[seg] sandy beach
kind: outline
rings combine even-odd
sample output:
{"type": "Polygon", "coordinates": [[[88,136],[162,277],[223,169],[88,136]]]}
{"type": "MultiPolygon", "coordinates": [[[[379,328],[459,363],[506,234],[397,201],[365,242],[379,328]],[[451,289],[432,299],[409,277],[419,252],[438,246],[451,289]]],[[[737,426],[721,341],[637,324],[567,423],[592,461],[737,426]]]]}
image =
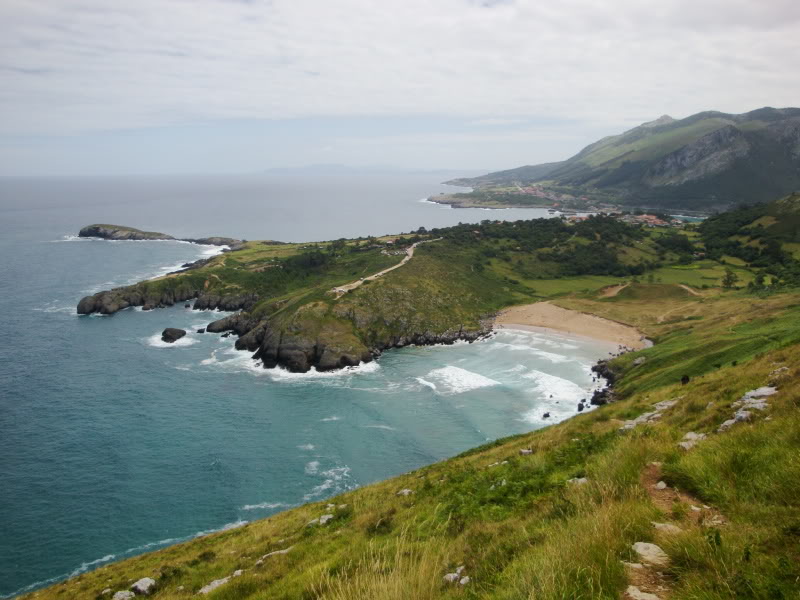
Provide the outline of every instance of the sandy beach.
{"type": "Polygon", "coordinates": [[[636,328],[596,316],[562,308],[547,302],[541,302],[533,304],[512,307],[502,311],[494,321],[495,328],[524,329],[548,329],[570,334],[611,342],[636,350],[647,347],[651,344],[636,328]]]}

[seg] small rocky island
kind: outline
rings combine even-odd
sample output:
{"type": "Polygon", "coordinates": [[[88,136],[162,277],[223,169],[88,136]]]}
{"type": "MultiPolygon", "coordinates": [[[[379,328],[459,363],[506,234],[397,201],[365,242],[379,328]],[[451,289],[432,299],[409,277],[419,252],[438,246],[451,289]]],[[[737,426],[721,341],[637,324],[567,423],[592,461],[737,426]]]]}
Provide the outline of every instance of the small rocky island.
{"type": "Polygon", "coordinates": [[[227,246],[229,251],[243,247],[243,240],[226,237],[215,236],[202,238],[176,238],[165,233],[140,230],[132,227],[107,224],[94,224],[83,227],[79,232],[79,237],[121,241],[163,241],[168,240],[188,242],[202,245],[227,246]]]}

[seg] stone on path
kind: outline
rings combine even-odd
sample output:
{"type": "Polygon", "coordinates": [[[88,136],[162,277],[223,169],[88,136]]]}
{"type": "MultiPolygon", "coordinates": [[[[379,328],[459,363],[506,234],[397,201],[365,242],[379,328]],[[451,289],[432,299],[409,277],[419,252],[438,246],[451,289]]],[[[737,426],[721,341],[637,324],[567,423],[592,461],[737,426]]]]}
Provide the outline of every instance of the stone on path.
{"type": "Polygon", "coordinates": [[[126,590],[124,591],[120,591],[116,592],[112,598],[112,600],[131,600],[136,597],[132,591],[126,590]]]}
{"type": "Polygon", "coordinates": [[[667,488],[668,487],[666,483],[664,481],[660,481],[654,485],[654,488],[658,490],[663,490],[667,488]]]}
{"type": "Polygon", "coordinates": [[[397,494],[399,496],[408,496],[414,493],[413,490],[407,489],[408,488],[398,491],[397,494]]]}
{"type": "Polygon", "coordinates": [[[659,596],[646,592],[641,591],[638,587],[631,585],[626,590],[626,597],[632,600],[661,600],[659,596]]]}
{"type": "Polygon", "coordinates": [[[689,450],[695,446],[699,442],[706,439],[707,435],[703,433],[689,432],[685,434],[683,441],[679,442],[679,446],[685,450],[689,450]]]}
{"type": "Polygon", "coordinates": [[[662,567],[666,567],[670,565],[670,560],[667,554],[658,546],[651,543],[641,542],[637,542],[633,544],[632,548],[637,554],[642,562],[653,566],[662,567]]]}
{"type": "Polygon", "coordinates": [[[669,534],[678,534],[684,532],[681,528],[675,525],[667,523],[662,523],[652,522],[652,524],[656,530],[669,534]]]}
{"type": "Polygon", "coordinates": [[[444,581],[448,583],[455,583],[459,581],[460,577],[460,575],[456,573],[447,573],[443,578],[444,581]]]}

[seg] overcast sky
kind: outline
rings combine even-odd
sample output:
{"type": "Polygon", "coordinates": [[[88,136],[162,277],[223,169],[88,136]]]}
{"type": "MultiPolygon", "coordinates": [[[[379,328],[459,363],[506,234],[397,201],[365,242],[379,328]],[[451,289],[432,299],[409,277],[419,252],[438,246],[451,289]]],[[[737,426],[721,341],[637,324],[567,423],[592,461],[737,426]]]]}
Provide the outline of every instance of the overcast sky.
{"type": "Polygon", "coordinates": [[[234,172],[320,163],[436,168],[493,169],[564,159],[601,136],[616,133],[666,113],[678,118],[709,109],[739,113],[765,106],[800,106],[800,0],[775,0],[1,0],[0,5],[0,175],[234,172]]]}

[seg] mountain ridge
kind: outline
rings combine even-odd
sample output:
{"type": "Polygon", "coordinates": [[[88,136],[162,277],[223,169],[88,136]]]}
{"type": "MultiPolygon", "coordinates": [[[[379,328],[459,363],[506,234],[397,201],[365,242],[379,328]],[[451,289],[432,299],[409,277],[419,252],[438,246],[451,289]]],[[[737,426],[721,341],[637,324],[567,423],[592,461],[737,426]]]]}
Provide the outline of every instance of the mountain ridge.
{"type": "Polygon", "coordinates": [[[525,166],[491,173],[475,178],[460,178],[446,183],[473,187],[477,190],[537,184],[565,193],[617,204],[669,209],[678,208],[701,210],[723,209],[743,202],[766,201],[786,194],[800,187],[800,108],[779,108],[766,107],[740,114],[704,111],[679,120],[665,115],[619,134],[599,139],[564,161],[525,166]]]}

